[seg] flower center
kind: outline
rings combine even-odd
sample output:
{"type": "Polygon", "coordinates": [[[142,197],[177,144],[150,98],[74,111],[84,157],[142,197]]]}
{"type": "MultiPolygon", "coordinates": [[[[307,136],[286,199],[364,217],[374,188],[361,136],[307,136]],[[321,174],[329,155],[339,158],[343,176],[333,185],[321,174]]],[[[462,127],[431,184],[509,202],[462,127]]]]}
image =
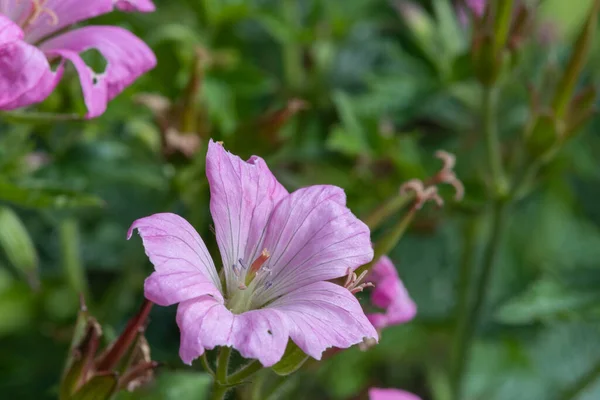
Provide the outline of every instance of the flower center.
{"type": "MultiPolygon", "coordinates": [[[[48,23],[52,26],[58,25],[59,19],[56,13],[51,9],[46,7],[48,0],[31,0],[31,8],[18,18],[22,21],[18,23],[23,29],[26,29],[33,24],[44,14],[48,15],[50,19],[48,23]]],[[[25,0],[17,0],[17,3],[20,3],[25,0]]]]}
{"type": "Polygon", "coordinates": [[[237,313],[248,311],[251,307],[252,300],[257,290],[258,286],[263,286],[267,290],[272,284],[271,280],[263,283],[264,279],[255,279],[258,277],[270,276],[271,270],[265,264],[271,255],[267,249],[263,249],[262,253],[251,263],[249,268],[243,259],[239,259],[237,264],[232,265],[235,282],[229,289],[229,293],[230,297],[228,303],[229,308],[232,312],[237,313]]]}

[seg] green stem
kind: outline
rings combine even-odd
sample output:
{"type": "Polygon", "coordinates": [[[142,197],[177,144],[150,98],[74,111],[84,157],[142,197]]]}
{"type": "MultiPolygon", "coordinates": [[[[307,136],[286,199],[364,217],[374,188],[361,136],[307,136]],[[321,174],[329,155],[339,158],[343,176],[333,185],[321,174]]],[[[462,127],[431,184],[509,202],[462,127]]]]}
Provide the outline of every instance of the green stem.
{"type": "Polygon", "coordinates": [[[497,254],[500,247],[501,238],[504,227],[506,207],[507,203],[502,200],[495,200],[493,207],[493,213],[492,220],[491,235],[484,251],[482,270],[479,277],[475,283],[475,295],[471,307],[467,308],[466,324],[461,335],[457,340],[456,346],[456,364],[453,371],[454,383],[454,399],[458,400],[462,399],[462,386],[465,369],[467,365],[470,354],[470,350],[472,346],[475,332],[481,320],[483,307],[486,301],[493,274],[497,254]]]}
{"type": "Polygon", "coordinates": [[[380,257],[389,253],[397,244],[405,232],[412,221],[416,213],[416,208],[411,208],[406,215],[404,215],[396,225],[381,239],[374,244],[374,256],[371,262],[362,266],[354,271],[358,276],[363,272],[370,269],[379,259],[380,257]]]}
{"type": "Polygon", "coordinates": [[[236,372],[229,376],[228,381],[229,385],[236,385],[241,383],[254,374],[259,371],[263,368],[261,364],[258,360],[254,360],[246,365],[236,372]]]}
{"type": "Polygon", "coordinates": [[[202,365],[206,372],[215,377],[215,373],[211,367],[205,352],[200,358],[201,360],[202,365]]]}
{"type": "Polygon", "coordinates": [[[482,93],[482,106],[483,128],[486,145],[487,156],[493,184],[494,192],[494,197],[503,197],[507,192],[507,186],[502,165],[501,154],[501,148],[497,130],[497,122],[495,118],[497,110],[497,96],[498,98],[497,88],[485,86],[482,93]]]}
{"type": "Polygon", "coordinates": [[[216,379],[213,384],[213,388],[211,400],[221,400],[225,399],[225,397],[228,391],[231,387],[219,384],[216,379]]]}
{"type": "Polygon", "coordinates": [[[455,393],[459,388],[459,375],[461,368],[461,360],[466,332],[467,328],[470,302],[470,297],[474,267],[475,263],[474,251],[476,243],[477,227],[477,217],[467,220],[463,235],[465,237],[456,294],[457,299],[456,314],[456,323],[453,338],[451,359],[453,376],[451,378],[452,389],[455,393]]]}
{"type": "Polygon", "coordinates": [[[575,400],[579,398],[590,386],[600,378],[600,360],[589,372],[576,382],[564,392],[559,398],[559,400],[575,400]]]}
{"type": "Polygon", "coordinates": [[[226,385],[228,382],[228,372],[229,360],[232,350],[230,347],[224,346],[220,349],[217,362],[216,378],[216,382],[222,385],[226,385]]]}
{"type": "Polygon", "coordinates": [[[402,195],[398,194],[390,198],[362,219],[371,230],[373,230],[380,226],[382,222],[392,215],[400,210],[408,204],[414,199],[414,195],[412,193],[407,195],[402,195]]]}

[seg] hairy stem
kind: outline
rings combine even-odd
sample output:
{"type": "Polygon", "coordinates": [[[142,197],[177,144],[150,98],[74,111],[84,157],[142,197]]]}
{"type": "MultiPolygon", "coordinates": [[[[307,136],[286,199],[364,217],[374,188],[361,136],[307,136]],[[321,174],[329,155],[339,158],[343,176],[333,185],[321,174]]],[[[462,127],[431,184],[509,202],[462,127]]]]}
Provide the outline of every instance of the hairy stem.
{"type": "Polygon", "coordinates": [[[228,382],[228,372],[229,360],[231,353],[232,349],[226,346],[222,346],[220,350],[218,357],[217,363],[216,378],[216,382],[222,385],[226,385],[228,382]]]}

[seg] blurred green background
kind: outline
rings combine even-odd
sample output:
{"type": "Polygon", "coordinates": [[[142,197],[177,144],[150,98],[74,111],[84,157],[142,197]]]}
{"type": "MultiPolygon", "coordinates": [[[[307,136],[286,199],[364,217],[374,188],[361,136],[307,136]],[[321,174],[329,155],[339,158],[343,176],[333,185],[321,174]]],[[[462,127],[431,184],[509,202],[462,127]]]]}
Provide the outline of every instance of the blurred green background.
{"type": "MultiPolygon", "coordinates": [[[[124,240],[131,221],[156,212],[174,211],[185,217],[199,230],[213,254],[218,254],[209,229],[208,189],[204,171],[207,138],[224,141],[227,148],[239,156],[261,155],[288,190],[323,182],[345,188],[351,210],[363,217],[396,193],[404,180],[432,176],[441,165],[432,155],[440,148],[457,154],[456,173],[466,186],[466,198],[460,203],[452,202],[452,188],[442,187],[445,208],[424,207],[391,255],[419,311],[414,322],[383,331],[381,344],[364,353],[355,347],[319,363],[310,361],[297,373],[283,380],[266,370],[252,384],[236,391],[244,399],[289,398],[343,399],[364,397],[369,386],[396,387],[414,392],[426,400],[449,400],[452,383],[450,368],[458,309],[460,271],[472,263],[475,276],[489,235],[489,173],[482,135],[481,90],[471,59],[472,23],[458,19],[455,5],[446,0],[413,2],[374,0],[156,0],[157,12],[150,14],[111,13],[91,23],[121,25],[135,32],[157,53],[158,66],[109,104],[108,112],[94,121],[34,120],[20,112],[0,114],[0,399],[55,399],[82,291],[93,315],[101,322],[106,340],[114,338],[143,301],[143,280],[152,270],[139,239],[124,240]]],[[[581,386],[577,400],[599,400],[600,394],[600,300],[600,152],[599,119],[595,116],[540,169],[527,192],[507,212],[492,280],[465,375],[463,400],[559,399],[572,385],[581,386]]],[[[548,103],[546,90],[561,76],[592,1],[545,0],[535,12],[535,22],[504,70],[496,118],[509,178],[523,175],[515,156],[522,147],[520,136],[531,115],[531,87],[537,88],[543,103],[548,103]]],[[[189,369],[178,358],[179,333],[175,321],[175,308],[153,308],[147,335],[154,359],[164,363],[150,388],[121,398],[203,400],[211,382],[198,361],[189,369]]],[[[34,110],[51,113],[85,113],[77,78],[71,67],[70,79],[64,79],[56,93],[34,110]]],[[[578,78],[580,88],[600,82],[600,40],[592,45],[588,63],[578,78]]],[[[88,61],[101,63],[97,54],[89,51],[88,61]]]]}

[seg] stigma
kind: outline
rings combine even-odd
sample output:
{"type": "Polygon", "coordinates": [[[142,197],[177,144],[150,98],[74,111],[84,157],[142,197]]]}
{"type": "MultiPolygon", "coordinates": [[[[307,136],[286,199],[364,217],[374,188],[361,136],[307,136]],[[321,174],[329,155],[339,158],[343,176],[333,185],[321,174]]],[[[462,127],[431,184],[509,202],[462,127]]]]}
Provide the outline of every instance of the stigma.
{"type": "MultiPolygon", "coordinates": [[[[56,13],[52,10],[46,6],[48,0],[31,0],[31,9],[24,20],[24,21],[20,23],[21,28],[26,28],[35,23],[42,15],[46,14],[50,19],[48,23],[52,26],[58,25],[59,19],[56,13]]],[[[19,2],[23,0],[18,0],[19,2]]]]}

